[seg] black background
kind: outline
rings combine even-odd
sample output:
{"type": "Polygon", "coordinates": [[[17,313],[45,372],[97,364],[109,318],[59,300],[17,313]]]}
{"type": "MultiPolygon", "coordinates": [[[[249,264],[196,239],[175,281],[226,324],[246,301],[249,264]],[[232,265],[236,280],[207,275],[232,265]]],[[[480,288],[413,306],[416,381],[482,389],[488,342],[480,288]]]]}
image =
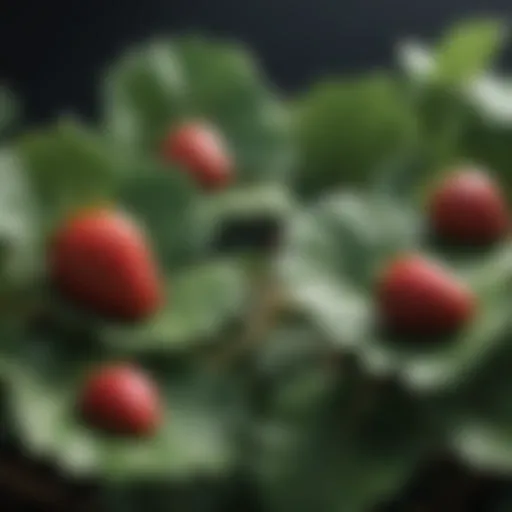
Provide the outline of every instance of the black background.
{"type": "Polygon", "coordinates": [[[77,110],[87,116],[95,115],[97,83],[102,70],[127,44],[160,33],[180,32],[189,29],[240,39],[254,48],[274,81],[286,90],[294,90],[305,86],[322,75],[388,64],[392,57],[394,43],[403,36],[413,35],[432,36],[451,21],[464,16],[478,14],[497,14],[507,17],[512,11],[510,0],[82,0],[56,1],[52,0],[2,0],[0,8],[0,79],[11,84],[25,100],[27,116],[30,121],[45,120],[61,110],[77,110]]]}

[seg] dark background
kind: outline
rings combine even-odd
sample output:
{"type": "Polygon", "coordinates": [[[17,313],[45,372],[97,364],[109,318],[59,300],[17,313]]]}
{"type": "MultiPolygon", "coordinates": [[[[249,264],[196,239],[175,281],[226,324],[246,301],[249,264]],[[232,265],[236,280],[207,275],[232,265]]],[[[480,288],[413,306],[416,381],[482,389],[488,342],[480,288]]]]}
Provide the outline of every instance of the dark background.
{"type": "Polygon", "coordinates": [[[0,10],[0,79],[11,84],[24,99],[28,121],[42,121],[62,110],[77,110],[87,116],[94,115],[97,82],[103,68],[129,43],[159,33],[171,33],[190,29],[241,39],[254,48],[274,81],[286,90],[294,90],[305,86],[322,75],[382,65],[391,62],[394,43],[403,36],[413,35],[432,36],[449,22],[466,15],[483,14],[509,15],[512,11],[511,0],[67,0],[2,0],[0,10]]]}

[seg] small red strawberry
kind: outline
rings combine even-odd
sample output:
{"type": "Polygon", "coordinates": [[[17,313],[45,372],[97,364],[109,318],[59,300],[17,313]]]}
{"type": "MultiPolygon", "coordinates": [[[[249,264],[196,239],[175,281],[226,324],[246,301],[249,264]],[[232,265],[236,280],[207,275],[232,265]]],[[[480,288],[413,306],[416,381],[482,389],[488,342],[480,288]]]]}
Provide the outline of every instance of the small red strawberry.
{"type": "Polygon", "coordinates": [[[473,317],[476,307],[476,300],[472,292],[440,266],[418,255],[407,255],[396,260],[387,268],[378,283],[377,294],[377,309],[385,328],[397,334],[423,336],[430,336],[450,334],[467,324],[473,317]]]}
{"type": "Polygon", "coordinates": [[[187,169],[200,185],[209,190],[223,189],[233,178],[234,165],[223,138],[213,127],[201,122],[190,122],[180,126],[167,135],[161,146],[161,155],[167,163],[177,163],[187,169]]]}
{"type": "Polygon", "coordinates": [[[49,252],[49,270],[54,285],[66,298],[98,314],[128,321],[135,321],[144,319],[156,312],[162,301],[161,286],[156,266],[144,235],[130,219],[118,212],[105,209],[86,212],[70,220],[57,231],[49,252]]]}
{"type": "Polygon", "coordinates": [[[129,365],[113,365],[103,367],[92,373],[86,380],[78,405],[82,418],[92,427],[112,434],[145,437],[154,434],[162,420],[162,407],[158,390],[153,381],[141,371],[129,365]]]}
{"type": "Polygon", "coordinates": [[[509,214],[506,201],[498,185],[485,173],[472,169],[453,173],[447,178],[434,193],[430,206],[430,221],[433,232],[442,239],[448,242],[470,245],[488,245],[501,239],[507,234],[509,227],[509,214]]]}

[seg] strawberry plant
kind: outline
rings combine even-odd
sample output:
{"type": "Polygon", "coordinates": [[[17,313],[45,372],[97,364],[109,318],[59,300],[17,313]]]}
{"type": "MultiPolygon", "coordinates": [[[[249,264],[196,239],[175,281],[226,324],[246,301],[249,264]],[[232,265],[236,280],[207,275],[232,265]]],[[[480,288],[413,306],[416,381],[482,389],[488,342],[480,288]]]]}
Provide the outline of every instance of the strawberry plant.
{"type": "Polygon", "coordinates": [[[503,26],[492,20],[471,20],[458,25],[432,47],[409,42],[399,47],[400,71],[329,80],[296,97],[284,98],[271,86],[249,51],[236,44],[190,36],[138,44],[112,64],[102,84],[102,115],[92,127],[71,116],[6,138],[0,152],[0,168],[4,186],[0,195],[0,332],[0,376],[6,391],[2,404],[6,427],[32,457],[44,457],[75,478],[95,478],[108,510],[224,511],[230,508],[234,489],[245,489],[244,500],[263,512],[371,512],[400,497],[424,462],[444,451],[469,469],[512,477],[512,450],[509,369],[511,358],[512,245],[509,231],[511,187],[508,152],[512,139],[509,83],[495,74],[491,66],[503,42],[503,26]]]}

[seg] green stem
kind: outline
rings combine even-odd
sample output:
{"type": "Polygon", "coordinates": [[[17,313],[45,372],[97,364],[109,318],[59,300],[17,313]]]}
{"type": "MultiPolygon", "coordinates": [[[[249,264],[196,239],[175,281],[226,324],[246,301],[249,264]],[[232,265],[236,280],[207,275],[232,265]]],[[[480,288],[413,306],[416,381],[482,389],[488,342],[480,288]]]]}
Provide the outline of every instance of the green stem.
{"type": "Polygon", "coordinates": [[[237,334],[234,341],[227,346],[226,350],[214,356],[214,365],[224,367],[240,362],[263,340],[268,332],[272,329],[280,315],[282,303],[282,292],[278,284],[270,262],[266,261],[253,268],[253,291],[251,308],[240,330],[237,334]]]}

